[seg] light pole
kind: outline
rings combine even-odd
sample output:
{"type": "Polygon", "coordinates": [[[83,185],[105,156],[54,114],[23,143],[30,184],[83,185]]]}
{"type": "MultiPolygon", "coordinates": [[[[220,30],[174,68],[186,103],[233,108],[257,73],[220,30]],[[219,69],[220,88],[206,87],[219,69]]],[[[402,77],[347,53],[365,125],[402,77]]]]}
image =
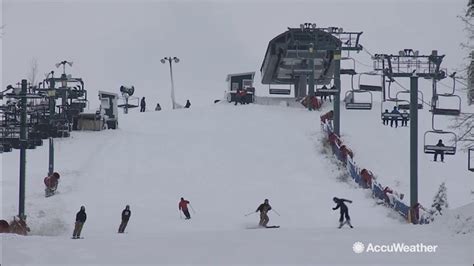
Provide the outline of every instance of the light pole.
{"type": "Polygon", "coordinates": [[[171,94],[172,104],[172,108],[175,109],[175,102],[174,89],[174,85],[172,67],[172,62],[178,63],[179,62],[179,58],[175,57],[165,57],[159,61],[161,61],[161,63],[165,64],[167,60],[168,61],[170,66],[171,87],[171,94]]]}

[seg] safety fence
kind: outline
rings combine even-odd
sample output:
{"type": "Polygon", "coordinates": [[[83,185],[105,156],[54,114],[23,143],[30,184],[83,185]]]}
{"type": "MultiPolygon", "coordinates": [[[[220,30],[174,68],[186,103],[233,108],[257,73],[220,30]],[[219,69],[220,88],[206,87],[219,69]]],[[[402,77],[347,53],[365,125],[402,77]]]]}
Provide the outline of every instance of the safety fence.
{"type": "Polygon", "coordinates": [[[404,194],[398,193],[387,186],[384,187],[381,183],[377,181],[375,175],[368,169],[359,167],[354,161],[354,155],[352,151],[333,130],[332,121],[332,111],[331,111],[321,116],[321,124],[322,130],[326,133],[326,137],[334,155],[344,166],[346,168],[347,172],[360,187],[371,190],[373,198],[381,201],[386,206],[393,209],[406,219],[409,223],[422,224],[427,223],[427,213],[424,212],[424,208],[418,203],[412,208],[403,202],[404,194]]]}

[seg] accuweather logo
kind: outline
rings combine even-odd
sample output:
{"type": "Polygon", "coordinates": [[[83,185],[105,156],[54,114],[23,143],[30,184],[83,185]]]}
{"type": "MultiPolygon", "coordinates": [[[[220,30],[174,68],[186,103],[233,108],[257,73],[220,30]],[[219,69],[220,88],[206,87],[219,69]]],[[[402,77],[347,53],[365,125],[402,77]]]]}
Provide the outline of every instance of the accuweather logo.
{"type": "Polygon", "coordinates": [[[367,247],[361,242],[355,242],[352,247],[354,253],[359,254],[364,252],[369,253],[435,253],[439,245],[426,245],[422,243],[408,245],[404,243],[380,244],[367,243],[367,247]]]}

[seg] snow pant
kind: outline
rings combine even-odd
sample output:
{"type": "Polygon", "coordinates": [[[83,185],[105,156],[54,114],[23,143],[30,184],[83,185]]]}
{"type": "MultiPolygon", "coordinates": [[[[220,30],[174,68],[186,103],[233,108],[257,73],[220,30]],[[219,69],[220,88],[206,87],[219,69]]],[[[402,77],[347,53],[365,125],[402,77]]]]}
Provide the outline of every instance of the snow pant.
{"type": "Polygon", "coordinates": [[[83,226],[84,223],[80,222],[76,222],[75,225],[74,231],[73,233],[73,237],[76,238],[76,237],[79,238],[82,230],[83,226]]]}
{"type": "Polygon", "coordinates": [[[141,106],[140,111],[141,112],[145,112],[145,106],[141,106]]]}
{"type": "Polygon", "coordinates": [[[434,161],[437,161],[437,157],[439,153],[441,156],[441,162],[444,162],[444,152],[440,151],[436,151],[434,154],[434,161]]]}
{"type": "Polygon", "coordinates": [[[390,124],[390,125],[392,128],[394,123],[395,123],[395,127],[398,127],[398,121],[395,117],[395,119],[391,119],[390,124]]]}
{"type": "Polygon", "coordinates": [[[339,223],[340,222],[341,224],[344,220],[344,216],[347,221],[351,220],[350,219],[350,217],[348,213],[348,210],[341,210],[340,215],[339,223]]]}
{"type": "Polygon", "coordinates": [[[268,222],[269,222],[269,218],[266,212],[261,212],[260,215],[260,220],[259,225],[261,226],[265,226],[263,227],[267,226],[268,222]]]}
{"type": "Polygon", "coordinates": [[[188,209],[184,209],[182,210],[186,218],[186,219],[190,219],[191,217],[188,209]]]}
{"type": "Polygon", "coordinates": [[[242,99],[241,98],[243,97],[235,95],[235,105],[238,105],[236,104],[241,103],[242,105],[242,99]]]}
{"type": "Polygon", "coordinates": [[[119,233],[124,233],[124,231],[128,223],[128,220],[122,220],[122,221],[119,227],[118,232],[119,233]]]}
{"type": "Polygon", "coordinates": [[[389,120],[387,119],[382,119],[383,123],[383,125],[388,125],[389,124],[389,120]]]}
{"type": "Polygon", "coordinates": [[[406,119],[402,119],[402,126],[407,126],[408,120],[406,119]]]}

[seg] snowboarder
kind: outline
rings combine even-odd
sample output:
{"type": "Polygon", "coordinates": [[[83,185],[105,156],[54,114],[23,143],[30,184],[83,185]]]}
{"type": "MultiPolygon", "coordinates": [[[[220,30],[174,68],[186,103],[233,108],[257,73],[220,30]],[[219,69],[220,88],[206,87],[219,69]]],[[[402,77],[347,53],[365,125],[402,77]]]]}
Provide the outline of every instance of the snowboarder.
{"type": "Polygon", "coordinates": [[[161,111],[162,109],[159,103],[158,102],[155,108],[155,111],[161,111]]]}
{"type": "Polygon", "coordinates": [[[263,203],[257,208],[256,212],[259,212],[260,210],[260,219],[259,226],[266,227],[269,221],[268,213],[272,208],[269,204],[269,200],[265,198],[264,203],[263,203]]]}
{"type": "Polygon", "coordinates": [[[189,108],[191,105],[190,101],[188,99],[184,107],[185,108],[189,108]]]}
{"type": "Polygon", "coordinates": [[[140,105],[141,109],[140,107],[140,112],[145,112],[146,106],[145,97],[142,97],[140,105]]]}
{"type": "Polygon", "coordinates": [[[187,205],[191,203],[190,202],[186,200],[185,201],[183,197],[181,197],[181,199],[179,203],[179,210],[183,212],[186,218],[184,219],[191,219],[191,218],[187,205]]]}
{"type": "Polygon", "coordinates": [[[56,172],[53,173],[53,174],[44,178],[44,183],[46,187],[45,190],[45,196],[48,197],[54,195],[56,190],[57,190],[58,182],[60,178],[60,175],[56,172]]]}
{"type": "Polygon", "coordinates": [[[348,213],[348,208],[346,204],[343,202],[347,202],[352,203],[352,201],[350,200],[344,199],[340,199],[334,196],[333,201],[337,204],[336,207],[332,208],[334,210],[340,208],[340,217],[339,221],[340,223],[339,228],[340,228],[345,224],[347,223],[350,227],[350,228],[354,228],[353,227],[350,222],[350,217],[348,213]],[[344,223],[344,216],[346,220],[344,223]]]}
{"type": "MultiPolygon", "coordinates": [[[[438,154],[441,155],[441,162],[444,162],[444,151],[442,150],[436,150],[434,154],[434,160],[436,163],[438,154]]],[[[440,138],[436,146],[439,147],[445,147],[445,146],[440,138]]]]}
{"type": "Polygon", "coordinates": [[[79,239],[84,224],[87,218],[87,216],[85,212],[85,207],[83,206],[81,206],[80,210],[76,215],[76,219],[75,226],[73,234],[73,239],[79,239]]]}
{"type": "Polygon", "coordinates": [[[125,208],[122,212],[122,220],[118,230],[118,233],[124,233],[124,231],[127,225],[131,215],[130,206],[128,205],[127,204],[125,208]]]}

